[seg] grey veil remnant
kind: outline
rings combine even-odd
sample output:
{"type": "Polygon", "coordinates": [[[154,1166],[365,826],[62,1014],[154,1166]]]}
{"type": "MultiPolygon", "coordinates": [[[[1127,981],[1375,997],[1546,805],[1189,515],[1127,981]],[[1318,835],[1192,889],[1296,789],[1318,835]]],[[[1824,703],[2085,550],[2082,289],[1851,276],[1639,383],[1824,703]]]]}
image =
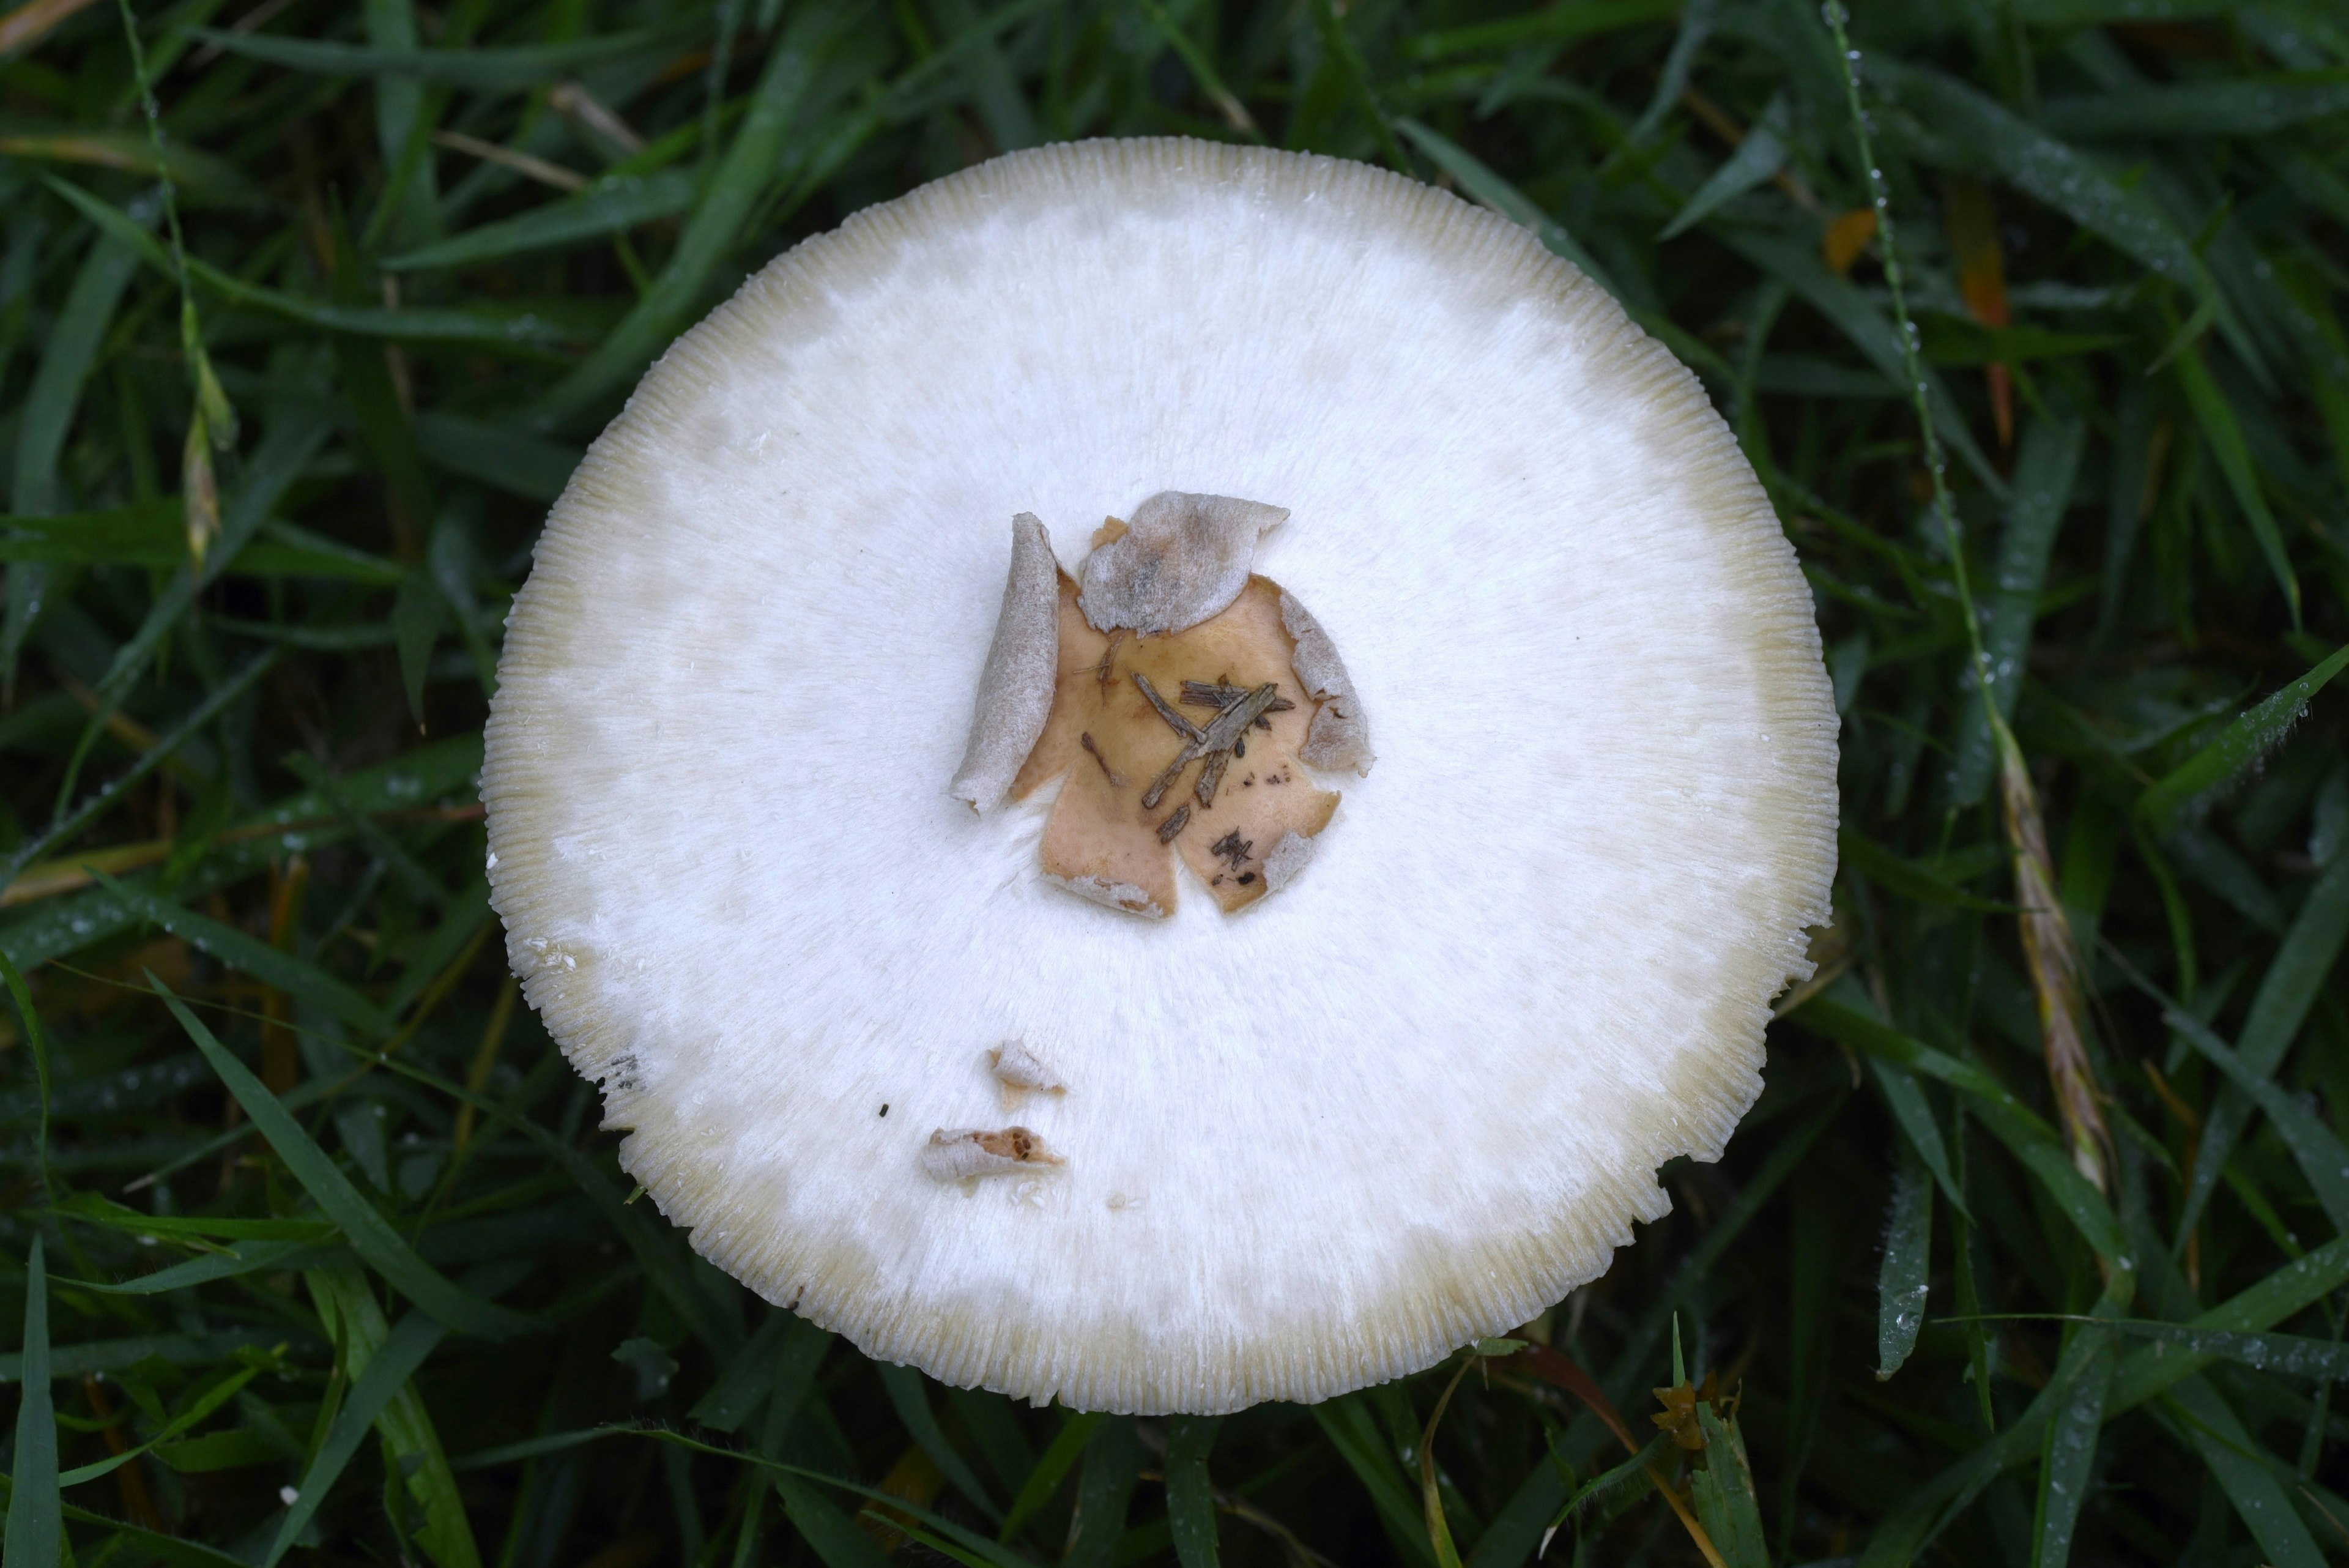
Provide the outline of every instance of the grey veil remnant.
{"type": "Polygon", "coordinates": [[[1180,631],[1210,618],[1233,602],[1247,581],[1257,536],[1288,517],[1288,509],[1226,496],[1169,492],[1155,493],[1138,505],[1124,535],[1094,550],[1082,567],[1080,605],[1088,621],[1099,630],[1130,629],[1145,636],[1180,631]]]}
{"type": "Polygon", "coordinates": [[[1368,721],[1361,702],[1332,639],[1293,595],[1284,591],[1279,601],[1283,627],[1296,641],[1291,667],[1308,696],[1321,703],[1313,719],[1306,745],[1298,755],[1309,766],[1330,772],[1350,768],[1366,778],[1376,758],[1370,745],[1368,721]]]}
{"type": "Polygon", "coordinates": [[[950,785],[950,793],[983,815],[999,806],[1045,726],[1052,701],[1057,646],[1057,567],[1046,529],[1035,514],[1022,512],[1013,521],[1011,559],[995,633],[986,659],[965,756],[950,785]]]}

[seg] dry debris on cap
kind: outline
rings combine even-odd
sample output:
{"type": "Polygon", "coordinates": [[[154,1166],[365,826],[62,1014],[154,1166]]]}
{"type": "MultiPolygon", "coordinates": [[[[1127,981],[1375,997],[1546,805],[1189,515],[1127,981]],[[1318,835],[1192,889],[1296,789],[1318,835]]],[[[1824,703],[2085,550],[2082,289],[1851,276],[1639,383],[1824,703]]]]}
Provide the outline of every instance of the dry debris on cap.
{"type": "Polygon", "coordinates": [[[1340,796],[1317,785],[1299,761],[1317,710],[1293,672],[1294,647],[1280,618],[1280,589],[1266,578],[1248,576],[1231,601],[1187,630],[1152,638],[1095,628],[1082,610],[1074,582],[1061,579],[1057,685],[1047,725],[1009,793],[1020,800],[1065,774],[1041,837],[1042,875],[1055,885],[1123,911],[1163,919],[1178,907],[1176,861],[1187,865],[1224,912],[1237,911],[1288,883],[1310,857],[1301,846],[1330,824],[1340,796]]]}
{"type": "Polygon", "coordinates": [[[988,1050],[988,1058],[991,1073],[1001,1087],[1001,1100],[1007,1108],[1033,1094],[1065,1095],[1066,1087],[1055,1071],[1021,1041],[1012,1040],[988,1050]]]}
{"type": "Polygon", "coordinates": [[[1758,1091],[1769,1001],[1806,962],[1835,868],[1837,732],[1809,592],[1771,504],[1701,385],[1605,293],[1506,219],[1390,172],[1333,159],[1176,140],[1120,140],[1015,152],[867,211],[779,257],[658,360],[571,477],[508,620],[483,765],[493,901],[526,994],[574,1067],[598,1083],[623,1166],[704,1257],[880,1361],[1078,1410],[1218,1413],[1270,1398],[1310,1403],[1410,1373],[1541,1314],[1669,1209],[1659,1167],[1716,1158],[1758,1091]],[[1061,576],[1039,517],[1069,530],[1133,504],[1076,579],[1061,576]],[[1269,684],[1221,763],[1183,753],[1269,684]],[[1047,885],[1039,857],[1064,881],[1157,920],[1093,908],[1047,885]],[[1020,513],[1007,593],[1002,520],[1020,513]]]}
{"type": "Polygon", "coordinates": [[[1048,1149],[1040,1137],[1025,1127],[1016,1126],[999,1130],[940,1129],[933,1132],[920,1157],[923,1172],[941,1182],[1010,1175],[1030,1175],[1064,1164],[1063,1159],[1048,1149]]]}
{"type": "MultiPolygon", "coordinates": [[[[1299,764],[1368,772],[1371,762],[1361,702],[1330,637],[1290,595],[1247,570],[1260,533],[1290,515],[1287,508],[1233,497],[1161,492],[1139,504],[1133,524],[1112,515],[1097,532],[1077,583],[1061,576],[1057,674],[1035,744],[1009,789],[1019,799],[1076,768],[1056,801],[1042,843],[1042,876],[1050,884],[1124,912],[1163,919],[1177,908],[1175,858],[1187,862],[1226,912],[1247,907],[1293,881],[1312,857],[1311,838],[1328,826],[1339,797],[1311,785],[1299,764]],[[1097,772],[1087,775],[1069,745],[1070,736],[1097,772]],[[1254,741],[1256,764],[1235,772],[1254,741]]],[[[971,753],[1025,728],[1037,701],[1033,684],[1006,688],[1008,640],[1030,652],[1042,643],[1033,587],[1024,578],[1016,545],[1012,583],[977,697],[971,753]]],[[[1022,514],[1022,536],[1044,535],[1032,514],[1022,514]]],[[[967,800],[968,759],[954,793],[967,800]]],[[[1023,683],[1035,681],[1029,660],[1018,671],[1023,683]]]]}

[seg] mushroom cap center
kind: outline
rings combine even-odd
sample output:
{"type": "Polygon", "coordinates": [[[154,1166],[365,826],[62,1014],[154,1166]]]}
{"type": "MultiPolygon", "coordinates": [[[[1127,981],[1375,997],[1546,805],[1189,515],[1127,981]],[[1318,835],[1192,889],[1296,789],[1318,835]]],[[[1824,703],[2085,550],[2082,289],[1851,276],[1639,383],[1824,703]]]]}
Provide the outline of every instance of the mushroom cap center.
{"type": "Polygon", "coordinates": [[[1290,835],[1309,840],[1328,826],[1340,796],[1317,785],[1298,760],[1317,707],[1293,674],[1294,640],[1282,626],[1278,586],[1253,576],[1226,609],[1185,630],[1153,636],[1096,630],[1080,610],[1074,582],[1062,578],[1054,702],[1045,731],[1012,787],[1013,798],[1023,800],[1053,778],[1066,776],[1045,830],[1041,850],[1045,875],[1065,884],[1089,883],[1108,889],[1107,899],[1136,912],[1165,912],[1176,907],[1174,860],[1178,855],[1226,913],[1251,904],[1269,891],[1266,865],[1290,835]],[[1198,753],[1217,718],[1243,719],[1245,703],[1266,686],[1276,693],[1261,711],[1237,726],[1233,747],[1198,753]],[[1192,740],[1168,722],[1168,710],[1198,734],[1192,740]]]}

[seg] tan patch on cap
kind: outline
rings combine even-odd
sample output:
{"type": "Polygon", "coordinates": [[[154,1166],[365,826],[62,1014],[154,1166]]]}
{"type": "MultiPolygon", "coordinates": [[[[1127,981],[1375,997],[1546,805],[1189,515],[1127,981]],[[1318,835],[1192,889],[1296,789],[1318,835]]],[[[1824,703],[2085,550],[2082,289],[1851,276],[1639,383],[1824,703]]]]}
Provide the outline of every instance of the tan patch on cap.
{"type": "Polygon", "coordinates": [[[1077,605],[1077,585],[1064,574],[1060,580],[1060,635],[1054,701],[1041,737],[1011,787],[1013,798],[1025,798],[1057,776],[1068,776],[1044,832],[1044,873],[1062,884],[1119,888],[1162,915],[1175,906],[1174,861],[1179,855],[1228,913],[1270,891],[1265,862],[1291,834],[1308,839],[1328,825],[1340,796],[1315,786],[1298,760],[1317,711],[1291,670],[1295,641],[1283,625],[1280,587],[1253,575],[1226,609],[1185,631],[1153,637],[1096,631],[1077,605]],[[1241,732],[1236,752],[1193,760],[1170,780],[1164,775],[1189,743],[1155,707],[1136,677],[1195,731],[1207,732],[1235,692],[1251,697],[1268,684],[1276,688],[1272,706],[1241,732]],[[1202,774],[1212,780],[1202,800],[1202,774]]]}

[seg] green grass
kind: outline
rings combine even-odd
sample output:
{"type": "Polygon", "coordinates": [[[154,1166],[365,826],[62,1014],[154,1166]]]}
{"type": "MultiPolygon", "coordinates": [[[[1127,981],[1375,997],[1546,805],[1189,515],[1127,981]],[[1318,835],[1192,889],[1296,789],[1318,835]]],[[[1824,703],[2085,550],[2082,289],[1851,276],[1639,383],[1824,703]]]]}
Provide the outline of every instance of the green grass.
{"type": "Polygon", "coordinates": [[[2336,1383],[2346,1378],[2349,844],[2349,18],[2319,0],[1921,0],[1860,6],[1848,57],[1810,0],[1201,4],[1196,0],[775,0],[132,6],[159,117],[150,127],[121,10],[98,0],[0,60],[0,451],[9,454],[0,638],[0,942],[16,1009],[0,1025],[0,1343],[9,1344],[8,1562],[147,1563],[1374,1563],[1500,1568],[1528,1560],[1565,1501],[1595,1480],[1547,1560],[1609,1564],[1702,1561],[1655,1487],[1566,1384],[1583,1367],[1647,1442],[1652,1387],[1715,1373],[1740,1402],[1699,1411],[1702,1468],[1655,1448],[1729,1563],[2317,1564],[2349,1552],[2336,1383]],[[1674,1213],[1526,1333],[1550,1345],[1305,1407],[1143,1423],[1031,1409],[873,1365],[702,1266],[620,1177],[594,1104],[502,974],[473,777],[504,606],[571,462],[665,341],[789,244],[927,178],[1042,139],[1178,131],[1386,161],[1529,223],[1696,367],[1771,491],[1815,588],[1844,729],[1844,868],[1824,976],[1773,1030],[1769,1087],[1720,1166],[1669,1169],[1674,1213]],[[2083,949],[2092,1182],[2069,1148],[2021,934],[2001,795],[2002,730],[2047,821],[2050,879],[2083,949]],[[926,1501],[911,1537],[855,1517],[878,1487],[926,1501]]]}

